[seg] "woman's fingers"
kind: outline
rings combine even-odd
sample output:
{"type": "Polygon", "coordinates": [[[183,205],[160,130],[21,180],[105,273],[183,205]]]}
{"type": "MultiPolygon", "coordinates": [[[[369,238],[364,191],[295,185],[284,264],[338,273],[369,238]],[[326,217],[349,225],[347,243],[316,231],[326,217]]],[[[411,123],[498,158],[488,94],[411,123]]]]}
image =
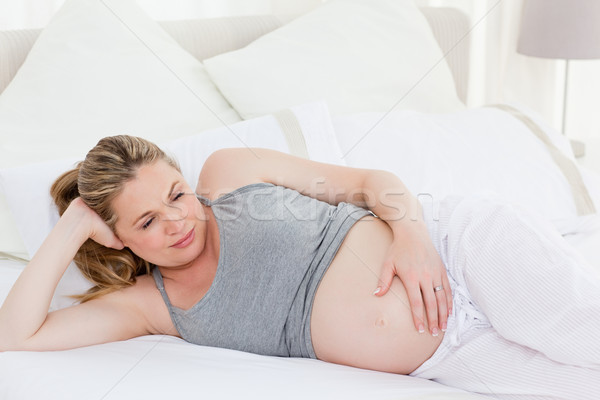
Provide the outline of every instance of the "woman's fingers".
{"type": "Polygon", "coordinates": [[[104,246],[120,250],[124,248],[124,244],[122,242],[102,219],[99,215],[87,206],[80,197],[76,197],[71,203],[65,212],[75,213],[79,216],[81,223],[87,224],[89,234],[89,238],[104,246]]]}
{"type": "Polygon", "coordinates": [[[446,298],[447,309],[446,318],[446,322],[448,317],[452,314],[453,302],[452,291],[447,274],[448,273],[444,273],[443,275],[442,273],[442,278],[444,290],[444,294],[446,298]]]}
{"type": "Polygon", "coordinates": [[[438,319],[438,301],[437,296],[434,292],[433,285],[431,280],[425,280],[421,286],[421,290],[423,298],[425,305],[428,323],[429,332],[434,336],[438,336],[439,332],[438,319]]]}
{"type": "MultiPolygon", "coordinates": [[[[405,277],[400,277],[402,280],[406,290],[410,304],[406,304],[411,310],[415,327],[418,331],[422,333],[425,331],[424,324],[424,314],[423,301],[418,278],[414,275],[412,280],[405,277]]],[[[393,261],[387,260],[389,261],[384,262],[378,281],[378,285],[373,294],[379,297],[384,295],[388,292],[394,278],[397,274],[393,261]]]]}
{"type": "Polygon", "coordinates": [[[434,280],[427,274],[421,276],[412,280],[403,280],[409,299],[415,325],[420,332],[423,328],[418,326],[426,319],[428,323],[428,331],[434,336],[438,336],[440,332],[446,331],[448,318],[452,304],[452,295],[449,282],[446,274],[442,272],[442,276],[434,280]],[[436,285],[432,282],[444,282],[436,285]]]}
{"type": "Polygon", "coordinates": [[[429,333],[437,337],[441,331],[446,331],[448,318],[452,311],[452,293],[445,267],[437,252],[433,246],[426,246],[422,249],[402,243],[401,247],[392,245],[387,258],[382,267],[378,281],[378,286],[373,294],[380,297],[387,293],[392,283],[394,276],[398,276],[404,285],[407,294],[415,328],[420,332],[425,332],[425,320],[427,322],[429,333]]]}
{"type": "Polygon", "coordinates": [[[441,284],[435,285],[434,286],[433,290],[437,305],[437,319],[438,321],[437,326],[440,331],[445,331],[447,327],[447,320],[448,316],[447,303],[445,292],[445,285],[441,284]]]}
{"type": "Polygon", "coordinates": [[[394,262],[388,261],[383,264],[383,266],[378,281],[378,285],[373,294],[377,296],[382,296],[387,293],[392,283],[393,279],[396,274],[393,263],[394,262]]]}
{"type": "Polygon", "coordinates": [[[121,240],[117,237],[115,235],[110,243],[109,241],[108,247],[113,248],[117,250],[121,250],[125,247],[121,240]]]}
{"type": "Polygon", "coordinates": [[[433,289],[437,304],[438,328],[442,331],[446,331],[448,318],[452,311],[453,300],[452,299],[452,292],[447,273],[442,264],[441,275],[440,279],[433,282],[441,282],[437,284],[434,284],[433,289]]]}
{"type": "Polygon", "coordinates": [[[95,228],[90,238],[103,246],[120,250],[124,248],[122,241],[113,233],[111,229],[102,222],[95,227],[95,228]]]}
{"type": "Polygon", "coordinates": [[[423,299],[419,285],[417,281],[414,284],[409,283],[405,283],[405,287],[407,292],[408,297],[415,327],[419,333],[425,333],[424,318],[424,314],[423,299]]]}

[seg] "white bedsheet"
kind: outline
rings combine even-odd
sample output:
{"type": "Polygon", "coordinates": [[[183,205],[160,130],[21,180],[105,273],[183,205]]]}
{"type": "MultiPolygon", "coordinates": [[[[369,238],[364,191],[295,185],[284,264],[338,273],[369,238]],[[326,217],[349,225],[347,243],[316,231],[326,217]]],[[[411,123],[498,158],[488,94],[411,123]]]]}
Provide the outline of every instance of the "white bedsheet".
{"type": "MultiPolygon", "coordinates": [[[[231,350],[194,345],[174,337],[157,335],[64,351],[44,352],[0,352],[0,399],[7,400],[83,400],[145,399],[149,400],[215,398],[222,399],[242,398],[247,399],[374,399],[472,400],[485,398],[425,380],[405,376],[358,369],[309,359],[268,357],[231,350]]],[[[2,260],[0,264],[0,294],[3,300],[20,272],[19,264],[12,261],[2,260]]]]}
{"type": "Polygon", "coordinates": [[[165,336],[146,336],[135,339],[60,352],[8,352],[0,355],[0,369],[1,373],[0,394],[1,399],[59,399],[63,400],[100,399],[188,399],[208,398],[231,399],[237,398],[250,399],[364,399],[368,398],[389,399],[478,399],[483,398],[440,385],[430,381],[404,376],[357,369],[308,359],[293,359],[262,356],[230,350],[196,346],[177,338],[165,336]]]}

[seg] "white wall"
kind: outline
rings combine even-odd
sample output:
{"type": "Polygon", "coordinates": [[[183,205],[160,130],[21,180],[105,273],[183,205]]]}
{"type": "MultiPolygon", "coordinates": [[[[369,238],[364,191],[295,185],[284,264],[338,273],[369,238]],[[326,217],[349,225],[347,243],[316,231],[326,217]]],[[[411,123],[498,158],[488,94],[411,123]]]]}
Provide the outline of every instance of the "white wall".
{"type": "MultiPolygon", "coordinates": [[[[244,15],[269,14],[300,14],[309,11],[320,4],[323,0],[138,0],[138,4],[154,19],[166,20],[170,19],[205,18],[244,15]]],[[[45,26],[53,14],[65,0],[0,0],[0,30],[26,28],[39,28],[45,26]]]]}
{"type": "MultiPolygon", "coordinates": [[[[562,130],[562,120],[565,71],[565,61],[529,57],[516,53],[516,47],[523,0],[500,1],[496,0],[417,0],[418,4],[425,6],[457,7],[470,17],[473,28],[469,39],[472,47],[469,105],[473,107],[500,102],[518,102],[540,113],[558,130],[562,130]]],[[[571,60],[570,64],[566,124],[567,136],[584,140],[600,140],[600,60],[571,60]]]]}

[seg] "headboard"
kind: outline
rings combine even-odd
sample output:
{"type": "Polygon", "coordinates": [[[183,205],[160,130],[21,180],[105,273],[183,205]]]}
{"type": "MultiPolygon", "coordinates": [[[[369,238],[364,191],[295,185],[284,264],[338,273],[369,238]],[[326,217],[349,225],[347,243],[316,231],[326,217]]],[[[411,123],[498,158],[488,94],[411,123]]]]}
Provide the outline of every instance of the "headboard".
{"type": "MultiPolygon", "coordinates": [[[[242,48],[259,37],[278,28],[290,20],[290,17],[270,15],[167,21],[160,22],[161,26],[185,49],[200,61],[222,53],[242,48]]],[[[467,98],[469,65],[469,44],[465,37],[469,29],[469,21],[466,15],[456,9],[446,8],[425,7],[421,9],[427,19],[452,71],[459,97],[464,103],[467,98]]],[[[16,30],[0,31],[0,93],[5,89],[20,67],[41,31],[41,29],[16,30]]]]}

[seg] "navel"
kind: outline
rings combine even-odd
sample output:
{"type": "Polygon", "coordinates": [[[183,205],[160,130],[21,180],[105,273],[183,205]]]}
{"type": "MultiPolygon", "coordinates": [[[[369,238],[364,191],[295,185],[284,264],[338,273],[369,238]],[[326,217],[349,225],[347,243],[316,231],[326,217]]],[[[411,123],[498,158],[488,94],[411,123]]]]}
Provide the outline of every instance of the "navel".
{"type": "Polygon", "coordinates": [[[375,326],[381,328],[383,328],[387,326],[387,320],[383,317],[378,317],[375,321],[375,326]]]}

